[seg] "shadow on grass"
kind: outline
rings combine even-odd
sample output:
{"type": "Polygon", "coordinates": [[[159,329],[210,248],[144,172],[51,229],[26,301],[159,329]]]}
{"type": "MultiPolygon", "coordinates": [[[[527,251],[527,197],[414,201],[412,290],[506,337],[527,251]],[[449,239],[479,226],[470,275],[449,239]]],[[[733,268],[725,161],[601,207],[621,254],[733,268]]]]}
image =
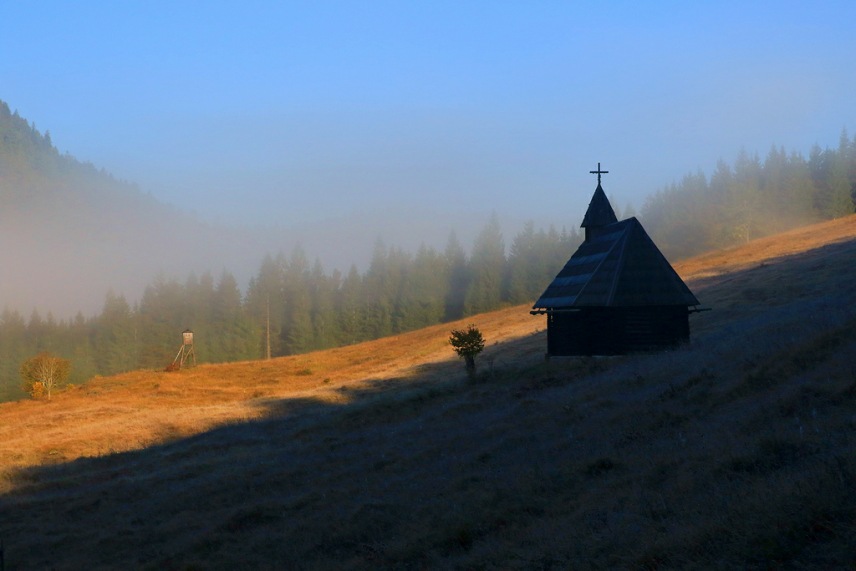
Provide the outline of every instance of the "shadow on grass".
{"type": "Polygon", "coordinates": [[[822,387],[823,379],[842,375],[836,350],[823,353],[824,361],[779,366],[779,354],[796,354],[794,342],[812,350],[813,331],[791,329],[852,296],[856,270],[840,258],[854,259],[854,241],[744,271],[699,289],[701,300],[715,311],[692,318],[702,332],[698,344],[669,354],[544,363],[544,333],[489,347],[480,361],[480,382],[468,383],[462,362],[453,359],[419,366],[406,376],[370,379],[311,397],[259,400],[265,418],[221,427],[147,449],[23,470],[13,475],[14,490],[0,497],[0,538],[4,543],[6,568],[279,569],[438,568],[641,568],[654,561],[661,567],[776,566],[795,558],[817,565],[846,562],[846,539],[854,533],[852,491],[856,475],[852,422],[842,413],[854,389],[843,376],[836,386],[822,387]],[[798,382],[818,369],[811,395],[783,375],[792,369],[798,382]],[[760,333],[784,329],[775,340],[760,333]],[[764,383],[746,382],[764,372],[764,383]]]}
{"type": "MultiPolygon", "coordinates": [[[[744,303],[750,304],[776,300],[767,294],[776,294],[784,300],[792,299],[794,295],[816,291],[820,288],[828,291],[841,282],[840,277],[852,275],[853,271],[842,263],[856,255],[856,239],[850,239],[829,244],[804,252],[782,256],[766,260],[748,268],[733,272],[698,278],[690,281],[689,285],[694,292],[703,296],[710,290],[714,299],[740,294],[744,303]]],[[[702,299],[703,305],[710,305],[710,301],[702,299]]]]}
{"type": "MultiPolygon", "coordinates": [[[[410,519],[411,493],[433,504],[432,493],[449,486],[456,462],[444,456],[458,441],[477,446],[475,425],[459,439],[454,425],[461,412],[461,392],[486,389],[484,383],[468,384],[462,362],[451,361],[420,366],[411,376],[366,380],[358,385],[331,389],[339,401],[308,397],[259,400],[265,418],[224,426],[146,449],[21,470],[12,476],[13,491],[0,497],[0,539],[4,540],[7,569],[148,567],[153,569],[240,568],[250,562],[253,568],[293,568],[307,558],[326,562],[356,560],[369,565],[395,528],[407,520],[420,529],[416,535],[437,533],[410,519]],[[419,416],[429,404],[438,405],[424,417],[419,416]],[[435,423],[445,423],[440,436],[435,423]]],[[[449,546],[466,545],[475,531],[469,515],[431,541],[449,546]]],[[[494,349],[512,355],[524,339],[494,349]]],[[[422,505],[436,525],[440,514],[422,505]]]]}

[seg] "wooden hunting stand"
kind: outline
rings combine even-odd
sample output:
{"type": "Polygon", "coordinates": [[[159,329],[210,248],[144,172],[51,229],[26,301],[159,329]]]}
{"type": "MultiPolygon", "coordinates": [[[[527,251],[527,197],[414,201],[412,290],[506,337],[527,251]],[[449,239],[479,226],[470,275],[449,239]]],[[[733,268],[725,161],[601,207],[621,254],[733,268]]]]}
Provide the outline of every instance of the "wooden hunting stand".
{"type": "Polygon", "coordinates": [[[172,363],[168,368],[168,370],[178,370],[185,366],[188,359],[192,359],[192,365],[196,367],[196,361],[193,342],[193,333],[189,328],[182,333],[183,342],[175,358],[172,363]]]}

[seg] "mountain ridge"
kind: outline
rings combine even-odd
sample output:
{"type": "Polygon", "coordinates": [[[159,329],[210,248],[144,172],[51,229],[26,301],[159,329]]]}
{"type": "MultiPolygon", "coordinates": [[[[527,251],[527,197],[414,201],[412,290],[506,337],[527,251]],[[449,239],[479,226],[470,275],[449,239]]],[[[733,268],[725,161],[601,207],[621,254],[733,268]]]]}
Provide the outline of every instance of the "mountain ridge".
{"type": "Polygon", "coordinates": [[[9,308],[50,312],[59,317],[69,317],[80,311],[90,315],[99,309],[108,290],[122,292],[137,300],[146,284],[160,273],[184,279],[191,272],[201,272],[229,267],[249,276],[258,260],[247,260],[246,252],[252,243],[230,230],[211,226],[139,190],[138,186],[117,179],[104,170],[59,152],[53,145],[48,130],[43,134],[0,100],[0,240],[5,246],[0,252],[0,267],[8,268],[0,285],[0,303],[9,308]]]}

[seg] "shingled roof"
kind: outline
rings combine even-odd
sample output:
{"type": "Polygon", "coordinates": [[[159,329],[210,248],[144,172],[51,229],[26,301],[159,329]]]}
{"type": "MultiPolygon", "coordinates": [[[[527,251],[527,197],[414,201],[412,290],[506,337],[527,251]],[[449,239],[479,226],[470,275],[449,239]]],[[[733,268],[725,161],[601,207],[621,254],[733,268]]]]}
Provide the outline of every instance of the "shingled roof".
{"type": "MultiPolygon", "coordinates": [[[[696,306],[699,302],[662,254],[635,217],[601,225],[597,235],[583,242],[564,267],[534,305],[534,309],[578,308],[587,307],[626,307],[679,305],[696,306]]],[[[589,220],[589,214],[603,216],[604,209],[591,210],[602,191],[599,184],[583,224],[589,220]]],[[[604,200],[614,221],[615,215],[604,194],[604,200]]]]}

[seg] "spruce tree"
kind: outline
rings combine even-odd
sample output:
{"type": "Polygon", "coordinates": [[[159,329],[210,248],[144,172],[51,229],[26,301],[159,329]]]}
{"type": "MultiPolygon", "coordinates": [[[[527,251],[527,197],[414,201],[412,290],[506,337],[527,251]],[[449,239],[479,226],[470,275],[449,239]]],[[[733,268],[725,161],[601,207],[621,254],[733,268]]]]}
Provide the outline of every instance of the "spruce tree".
{"type": "Polygon", "coordinates": [[[465,313],[470,315],[498,308],[502,299],[503,276],[505,269],[505,248],[497,214],[493,213],[488,222],[475,241],[471,258],[470,265],[472,278],[465,302],[465,313]]]}

